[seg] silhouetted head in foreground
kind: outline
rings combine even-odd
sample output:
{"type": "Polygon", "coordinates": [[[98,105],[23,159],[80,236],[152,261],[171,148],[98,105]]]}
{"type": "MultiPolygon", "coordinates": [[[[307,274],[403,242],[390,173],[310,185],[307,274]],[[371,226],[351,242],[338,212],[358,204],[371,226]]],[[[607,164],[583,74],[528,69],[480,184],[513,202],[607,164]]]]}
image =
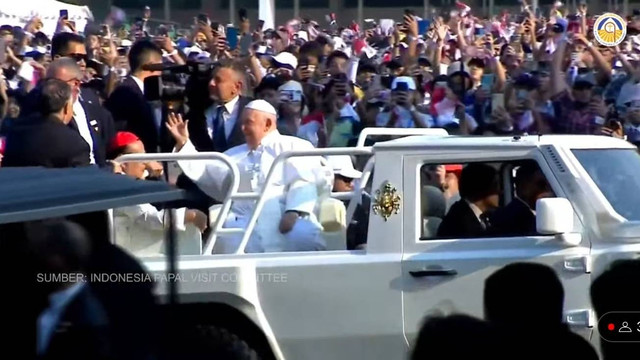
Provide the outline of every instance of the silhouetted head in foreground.
{"type": "MultiPolygon", "coordinates": [[[[640,288],[638,285],[640,278],[640,261],[636,260],[621,260],[613,263],[610,268],[595,279],[592,284],[590,293],[592,303],[598,319],[607,313],[612,311],[627,312],[640,311],[640,288]]],[[[626,359],[637,357],[640,352],[640,344],[636,343],[614,343],[601,340],[601,351],[604,360],[611,360],[626,359]]]]}
{"type": "Polygon", "coordinates": [[[597,354],[588,341],[577,334],[571,332],[569,327],[563,323],[563,312],[564,292],[562,284],[553,269],[545,265],[533,263],[512,263],[493,273],[485,282],[484,303],[486,319],[500,332],[501,346],[512,356],[521,360],[563,360],[567,359],[598,360],[597,354]]]}
{"type": "Polygon", "coordinates": [[[433,316],[427,317],[420,331],[411,356],[411,360],[421,360],[425,359],[432,360],[502,359],[498,336],[487,322],[467,315],[451,315],[449,316],[433,316]]]}
{"type": "Polygon", "coordinates": [[[561,326],[563,318],[563,311],[564,291],[561,283],[553,269],[542,264],[530,263],[514,263],[505,266],[487,278],[484,290],[484,300],[485,318],[492,323],[502,326],[529,327],[535,326],[547,329],[551,326],[561,326]],[[529,320],[535,319],[535,321],[525,321],[524,316],[529,320]]]}

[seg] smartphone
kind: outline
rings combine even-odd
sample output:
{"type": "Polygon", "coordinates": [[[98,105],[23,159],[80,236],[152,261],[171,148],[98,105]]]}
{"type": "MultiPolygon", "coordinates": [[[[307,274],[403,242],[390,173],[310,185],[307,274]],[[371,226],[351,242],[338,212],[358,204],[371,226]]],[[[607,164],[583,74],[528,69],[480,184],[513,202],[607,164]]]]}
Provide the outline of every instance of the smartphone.
{"type": "Polygon", "coordinates": [[[245,56],[249,55],[249,51],[253,43],[253,39],[251,34],[246,34],[241,37],[239,45],[240,47],[240,52],[241,56],[245,56]]]}
{"type": "Polygon", "coordinates": [[[496,109],[500,107],[504,108],[505,102],[503,93],[493,93],[492,96],[492,102],[491,104],[492,108],[492,112],[496,110],[496,109]]]}
{"type": "Polygon", "coordinates": [[[398,91],[409,91],[409,88],[407,83],[405,82],[399,82],[397,85],[395,90],[398,91]]]}
{"type": "Polygon", "coordinates": [[[481,87],[484,91],[489,92],[491,92],[491,90],[494,84],[495,74],[491,73],[487,74],[482,75],[481,83],[481,87]]]}
{"type": "Polygon", "coordinates": [[[518,101],[525,100],[529,97],[529,93],[528,91],[523,89],[519,89],[518,91],[517,89],[516,97],[518,101]]]}
{"type": "Polygon", "coordinates": [[[476,36],[484,36],[485,34],[485,29],[483,27],[481,28],[476,27],[474,32],[476,36]]]}
{"type": "Polygon", "coordinates": [[[259,20],[258,25],[258,31],[262,31],[263,30],[265,21],[263,20],[259,20]]]}
{"type": "Polygon", "coordinates": [[[101,30],[102,36],[108,36],[109,34],[109,26],[104,24],[101,26],[101,30]]]}
{"type": "Polygon", "coordinates": [[[228,26],[226,30],[226,36],[228,44],[229,44],[230,50],[235,50],[238,46],[238,29],[235,28],[231,26],[228,26]]]}
{"type": "Polygon", "coordinates": [[[428,20],[422,20],[418,21],[418,34],[421,35],[426,34],[429,29],[431,22],[428,20]]]}
{"type": "Polygon", "coordinates": [[[61,9],[59,13],[60,18],[63,18],[67,19],[68,17],[68,10],[66,9],[61,9]]]}
{"type": "Polygon", "coordinates": [[[408,16],[415,16],[414,12],[413,11],[409,9],[405,9],[404,12],[405,15],[408,16]]]}
{"type": "Polygon", "coordinates": [[[210,24],[209,18],[207,14],[201,13],[197,15],[197,21],[208,25],[210,24]]]}
{"type": "Polygon", "coordinates": [[[247,10],[243,8],[241,8],[238,13],[239,15],[239,19],[242,21],[246,21],[244,20],[248,19],[247,10]]]}
{"type": "MultiPolygon", "coordinates": [[[[0,63],[5,63],[6,61],[6,52],[7,46],[6,42],[4,38],[0,38],[0,63]]],[[[0,73],[2,72],[1,70],[0,73]]]]}

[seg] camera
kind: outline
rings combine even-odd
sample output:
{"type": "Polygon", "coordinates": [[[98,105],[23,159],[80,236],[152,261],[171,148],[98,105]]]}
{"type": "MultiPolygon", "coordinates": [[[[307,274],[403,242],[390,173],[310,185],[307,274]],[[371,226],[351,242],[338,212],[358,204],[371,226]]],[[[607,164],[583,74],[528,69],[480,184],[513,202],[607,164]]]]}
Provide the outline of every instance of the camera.
{"type": "Polygon", "coordinates": [[[149,71],[161,71],[162,75],[149,77],[144,81],[144,95],[147,101],[160,101],[164,102],[173,101],[181,101],[185,98],[186,88],[201,82],[208,82],[213,74],[216,67],[216,63],[209,63],[194,61],[190,61],[183,65],[176,65],[154,64],[143,66],[143,69],[149,71]]]}

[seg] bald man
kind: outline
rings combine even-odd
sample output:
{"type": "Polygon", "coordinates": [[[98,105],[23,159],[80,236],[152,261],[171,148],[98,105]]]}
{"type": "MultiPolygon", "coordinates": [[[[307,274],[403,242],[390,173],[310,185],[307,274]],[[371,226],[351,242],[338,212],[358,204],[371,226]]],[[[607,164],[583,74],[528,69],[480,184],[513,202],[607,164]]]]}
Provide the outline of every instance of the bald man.
{"type": "MultiPolygon", "coordinates": [[[[326,173],[320,159],[315,157],[292,158],[277,168],[266,192],[266,201],[245,252],[311,251],[324,250],[326,245],[321,237],[322,226],[318,222],[315,212],[319,188],[330,187],[332,183],[331,169],[326,173]]],[[[249,103],[241,113],[241,128],[247,143],[228,149],[224,154],[230,157],[236,163],[240,173],[239,192],[261,192],[272,164],[278,155],[286,151],[299,151],[312,150],[313,146],[310,142],[294,137],[281,135],[276,128],[276,110],[264,100],[256,100],[249,103]]],[[[231,182],[230,171],[221,161],[178,161],[179,168],[207,194],[218,200],[223,201],[231,182]]],[[[191,154],[197,152],[189,139],[188,122],[183,122],[179,115],[170,115],[167,126],[176,140],[175,151],[181,154],[191,154]]],[[[229,215],[224,224],[224,228],[246,228],[254,206],[254,200],[242,200],[233,202],[229,215]]],[[[240,245],[241,235],[221,235],[216,242],[213,253],[234,253],[240,245]]]]}

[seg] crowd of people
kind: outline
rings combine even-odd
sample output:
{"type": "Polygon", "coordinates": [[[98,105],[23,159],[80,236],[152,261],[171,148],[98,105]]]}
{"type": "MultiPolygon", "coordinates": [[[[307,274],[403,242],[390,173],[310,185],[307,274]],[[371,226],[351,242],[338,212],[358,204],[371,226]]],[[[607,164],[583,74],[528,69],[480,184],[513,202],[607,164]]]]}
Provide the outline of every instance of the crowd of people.
{"type": "MultiPolygon", "coordinates": [[[[90,24],[83,31],[62,15],[54,35],[44,35],[40,18],[33,17],[24,27],[0,26],[0,167],[40,166],[58,168],[90,166],[140,179],[162,178],[169,169],[157,163],[120,163],[115,160],[122,155],[164,152],[188,154],[208,151],[223,152],[239,166],[241,191],[254,192],[271,185],[260,220],[247,245],[246,252],[324,250],[327,245],[320,237],[324,225],[316,210],[322,191],[349,191],[361,174],[349,157],[299,159],[284,163],[266,185],[268,171],[280,153],[292,150],[354,146],[363,128],[442,128],[459,135],[585,134],[619,137],[637,145],[640,138],[640,12],[628,16],[625,40],[617,47],[602,46],[594,39],[593,27],[598,15],[589,13],[586,3],[571,10],[556,2],[546,14],[522,1],[521,12],[479,18],[463,3],[425,20],[406,10],[401,20],[366,21],[361,25],[330,17],[326,23],[296,18],[274,29],[266,29],[240,11],[237,28],[226,28],[204,13],[197,16],[189,31],[176,32],[163,25],[153,30],[148,24],[149,9],[128,28],[112,28],[106,24],[90,24]],[[161,66],[204,64],[203,71],[167,76],[161,66]],[[151,101],[150,93],[162,88],[166,94],[183,86],[185,95],[151,101]]],[[[526,284],[521,293],[537,300],[557,281],[544,269],[513,266],[517,278],[498,273],[487,284],[486,305],[490,324],[464,317],[433,319],[424,326],[413,357],[417,359],[456,349],[468,356],[499,356],[489,339],[496,339],[493,325],[522,327],[511,314],[505,315],[492,311],[523,303],[489,295],[490,288],[526,284]],[[522,281],[537,274],[547,280],[533,292],[535,280],[522,281]],[[467,340],[476,347],[460,347],[446,337],[467,340]]],[[[224,199],[231,172],[218,162],[179,161],[173,184],[200,194],[199,201],[190,202],[177,213],[177,226],[192,226],[203,232],[209,225],[208,210],[224,199]]],[[[590,359],[596,354],[561,327],[562,291],[560,287],[547,310],[535,314],[550,320],[542,332],[561,335],[544,339],[572,355],[571,348],[590,359]]],[[[155,230],[164,227],[165,212],[149,204],[115,211],[135,224],[155,230]]],[[[223,226],[230,228],[247,228],[255,204],[251,201],[235,201],[223,226]]],[[[363,249],[369,206],[360,204],[348,240],[348,249],[363,249]]],[[[488,229],[471,213],[474,227],[468,230],[448,220],[437,232],[457,237],[456,231],[483,232],[488,229]]],[[[236,253],[241,237],[224,234],[216,243],[215,253],[236,253]]],[[[51,336],[45,311],[41,320],[45,335],[37,343],[44,354],[51,336]]],[[[535,206],[535,197],[548,191],[544,187],[527,199],[527,215],[535,206]]],[[[503,214],[502,231],[509,234],[510,217],[503,214]]],[[[51,289],[72,297],[68,289],[51,289]]],[[[511,343],[526,346],[525,342],[509,338],[511,343]]],[[[534,233],[532,221],[522,225],[534,233]]],[[[534,358],[548,357],[546,353],[536,352],[534,358]]],[[[156,242],[142,250],[152,252],[156,242]]],[[[88,294],[85,299],[90,305],[95,300],[88,294]]],[[[39,246],[52,246],[46,238],[39,246]]],[[[533,311],[538,304],[522,307],[533,311]]],[[[98,323],[102,320],[97,312],[93,318],[98,323]]],[[[73,228],[59,230],[74,233],[73,228]]]]}

